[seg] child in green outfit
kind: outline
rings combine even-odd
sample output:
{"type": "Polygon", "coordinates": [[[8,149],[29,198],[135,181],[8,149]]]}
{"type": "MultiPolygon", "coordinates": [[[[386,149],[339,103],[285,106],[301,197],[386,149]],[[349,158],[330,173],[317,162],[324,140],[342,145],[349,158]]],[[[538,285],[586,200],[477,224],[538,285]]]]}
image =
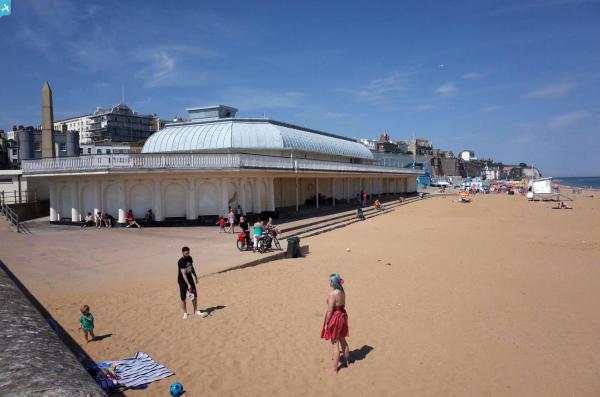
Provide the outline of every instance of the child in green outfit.
{"type": "Polygon", "coordinates": [[[86,342],[89,343],[88,334],[92,337],[92,341],[96,338],[93,331],[94,327],[94,319],[93,315],[90,311],[89,305],[83,305],[81,309],[81,315],[79,320],[80,324],[79,330],[83,330],[86,342]]]}

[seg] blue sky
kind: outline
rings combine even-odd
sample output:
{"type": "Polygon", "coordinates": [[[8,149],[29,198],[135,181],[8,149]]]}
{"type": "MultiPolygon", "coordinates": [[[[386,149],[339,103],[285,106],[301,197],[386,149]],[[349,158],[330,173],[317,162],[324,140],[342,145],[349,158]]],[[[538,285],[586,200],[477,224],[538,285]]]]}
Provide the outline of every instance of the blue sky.
{"type": "Polygon", "coordinates": [[[38,124],[40,119],[40,90],[44,80],[49,80],[54,92],[55,119],[92,112],[97,107],[119,103],[123,86],[127,104],[142,113],[155,113],[164,118],[185,114],[185,107],[222,103],[240,108],[240,116],[263,116],[349,136],[374,138],[385,130],[395,139],[410,139],[412,134],[433,140],[434,146],[456,152],[469,147],[479,156],[509,163],[523,161],[538,166],[547,176],[600,175],[600,1],[580,0],[461,1],[277,2],[124,1],[12,0],[12,16],[0,18],[2,85],[0,91],[0,129],[8,129],[14,124],[38,124]]]}

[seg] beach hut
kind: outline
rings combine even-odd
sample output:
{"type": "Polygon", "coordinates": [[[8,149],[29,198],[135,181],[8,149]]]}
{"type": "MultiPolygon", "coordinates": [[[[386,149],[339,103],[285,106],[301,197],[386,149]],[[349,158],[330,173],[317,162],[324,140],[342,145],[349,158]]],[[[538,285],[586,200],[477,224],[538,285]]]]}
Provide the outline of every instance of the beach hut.
{"type": "Polygon", "coordinates": [[[553,190],[552,183],[552,178],[541,178],[537,179],[531,179],[529,182],[529,191],[527,196],[529,200],[534,200],[538,199],[545,200],[552,199],[555,194],[553,190]]]}

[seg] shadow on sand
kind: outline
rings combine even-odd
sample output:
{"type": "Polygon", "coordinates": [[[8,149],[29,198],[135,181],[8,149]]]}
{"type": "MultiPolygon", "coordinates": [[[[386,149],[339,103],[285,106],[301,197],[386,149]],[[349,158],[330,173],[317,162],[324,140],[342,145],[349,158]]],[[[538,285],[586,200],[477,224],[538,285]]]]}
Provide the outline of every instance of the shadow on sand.
{"type": "MultiPolygon", "coordinates": [[[[17,286],[29,301],[38,311],[65,344],[82,364],[84,368],[86,368],[95,361],[77,344],[77,343],[63,327],[59,322],[54,319],[46,309],[9,269],[1,260],[0,262],[0,266],[17,286]]],[[[111,392],[111,397],[126,397],[123,393],[119,391],[111,392]]],[[[102,339],[110,336],[113,334],[101,335],[102,339]]]]}
{"type": "Polygon", "coordinates": [[[360,361],[366,358],[366,357],[374,348],[370,346],[366,345],[365,345],[358,349],[357,349],[350,351],[349,355],[349,359],[350,363],[355,363],[356,361],[360,361]]]}
{"type": "Polygon", "coordinates": [[[95,342],[103,340],[103,339],[111,337],[114,334],[110,333],[108,334],[94,336],[96,337],[91,341],[95,342]]]}
{"type": "Polygon", "coordinates": [[[227,307],[222,305],[219,305],[211,307],[204,309],[205,313],[206,312],[210,315],[215,311],[223,309],[227,307]]]}

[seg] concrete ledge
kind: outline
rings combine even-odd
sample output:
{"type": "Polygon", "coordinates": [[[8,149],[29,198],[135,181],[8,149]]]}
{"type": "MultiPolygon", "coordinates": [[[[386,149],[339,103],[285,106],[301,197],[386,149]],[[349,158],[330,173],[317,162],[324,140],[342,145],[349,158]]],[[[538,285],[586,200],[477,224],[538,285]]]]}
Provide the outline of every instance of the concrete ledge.
{"type": "Polygon", "coordinates": [[[20,396],[87,397],[105,397],[106,395],[87,372],[73,354],[50,327],[47,321],[28,298],[29,292],[23,289],[18,281],[1,261],[0,264],[0,324],[0,395],[4,397],[20,396]]]}

